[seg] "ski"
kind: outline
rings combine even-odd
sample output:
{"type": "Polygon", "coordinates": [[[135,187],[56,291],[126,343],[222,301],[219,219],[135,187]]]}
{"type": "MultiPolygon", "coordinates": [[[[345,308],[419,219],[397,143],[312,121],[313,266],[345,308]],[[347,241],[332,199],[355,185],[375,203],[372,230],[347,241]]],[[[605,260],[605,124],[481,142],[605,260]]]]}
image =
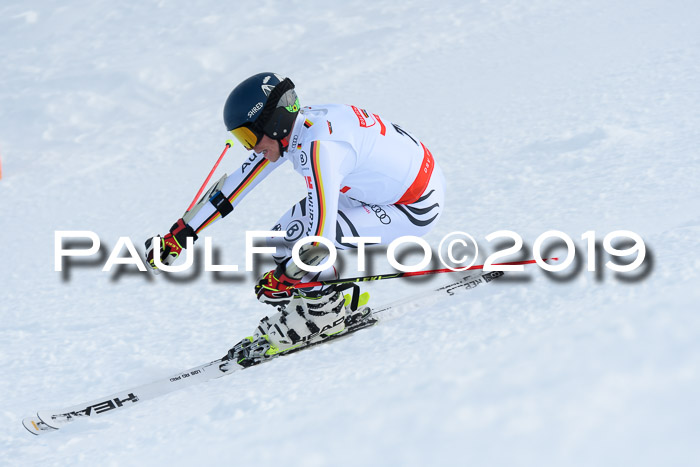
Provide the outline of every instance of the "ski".
{"type": "Polygon", "coordinates": [[[320,341],[308,343],[251,365],[244,366],[227,359],[218,359],[152,382],[117,392],[108,396],[57,410],[39,410],[36,417],[28,417],[23,420],[23,426],[33,434],[38,435],[54,431],[76,420],[98,416],[135,405],[164,395],[177,390],[231,374],[244,369],[321,344],[345,337],[379,322],[377,315],[384,313],[381,320],[390,319],[388,311],[397,310],[406,304],[417,305],[455,295],[457,293],[470,290],[482,283],[487,283],[502,276],[504,272],[496,271],[486,273],[474,270],[455,274],[456,278],[441,286],[373,309],[366,315],[347,323],[344,331],[326,338],[320,341]]]}
{"type": "Polygon", "coordinates": [[[22,424],[33,434],[41,434],[58,429],[80,418],[93,417],[119,409],[130,407],[137,403],[152,399],[195,384],[204,382],[230,374],[272,360],[281,356],[285,356],[313,346],[338,339],[375,324],[378,320],[372,317],[372,313],[357,322],[351,324],[341,333],[330,336],[322,341],[314,342],[295,348],[252,365],[244,366],[226,359],[218,359],[159,380],[140,386],[118,392],[111,395],[59,410],[42,410],[37,413],[39,424],[32,418],[24,419],[28,422],[22,424]]]}
{"type": "Polygon", "coordinates": [[[37,417],[28,417],[22,420],[23,426],[31,433],[35,435],[39,435],[48,432],[57,430],[49,426],[42,421],[37,417]]]}

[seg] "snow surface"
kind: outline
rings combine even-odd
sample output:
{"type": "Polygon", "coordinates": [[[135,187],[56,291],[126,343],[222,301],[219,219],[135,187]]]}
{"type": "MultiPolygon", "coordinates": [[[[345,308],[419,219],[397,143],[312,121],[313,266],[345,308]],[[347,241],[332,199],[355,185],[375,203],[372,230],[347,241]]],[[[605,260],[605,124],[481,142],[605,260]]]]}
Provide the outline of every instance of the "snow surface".
{"type": "MultiPolygon", "coordinates": [[[[498,465],[696,465],[700,456],[700,272],[700,7],[694,2],[641,0],[636,2],[527,0],[416,2],[361,1],[213,2],[68,0],[3,3],[0,9],[0,150],[3,177],[0,181],[0,347],[0,464],[15,465],[498,465]],[[303,103],[353,103],[382,114],[421,137],[445,169],[449,185],[445,215],[427,239],[434,246],[448,231],[467,230],[487,250],[486,234],[505,228],[520,233],[530,248],[539,234],[555,228],[576,240],[580,261],[559,281],[530,266],[526,280],[489,285],[463,297],[408,314],[346,339],[39,437],[30,436],[19,422],[39,409],[60,407],[106,395],[218,358],[267,312],[252,296],[253,274],[193,274],[184,279],[138,273],[133,265],[108,274],[100,269],[119,237],[129,236],[140,250],[144,238],[167,230],[188,204],[228,138],[220,118],[223,102],[234,85],[253,73],[270,70],[293,77],[303,103]],[[598,264],[598,273],[586,272],[584,232],[594,229],[598,239],[618,228],[641,234],[650,251],[641,276],[625,281],[598,264]],[[98,233],[105,248],[102,256],[62,274],[54,270],[54,231],[87,229],[98,233]]],[[[208,229],[223,263],[243,265],[243,231],[268,228],[304,192],[301,180],[286,166],[251,195],[232,216],[208,229]]],[[[437,277],[426,283],[384,282],[369,286],[376,304],[439,282],[437,277]]],[[[220,171],[235,171],[246,154],[238,145],[229,152],[220,171]]]]}

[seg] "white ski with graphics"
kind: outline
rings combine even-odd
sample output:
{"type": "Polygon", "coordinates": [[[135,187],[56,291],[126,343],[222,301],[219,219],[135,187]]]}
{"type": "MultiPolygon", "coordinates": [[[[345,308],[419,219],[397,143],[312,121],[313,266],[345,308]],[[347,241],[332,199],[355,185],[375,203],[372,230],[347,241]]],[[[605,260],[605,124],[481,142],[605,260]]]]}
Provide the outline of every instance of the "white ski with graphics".
{"type": "MultiPolygon", "coordinates": [[[[57,410],[39,410],[36,417],[28,417],[23,420],[23,426],[31,433],[37,435],[54,431],[77,420],[96,417],[118,410],[123,409],[186,387],[231,374],[248,367],[226,359],[222,358],[195,367],[162,379],[128,389],[103,397],[57,410]]],[[[449,274],[453,278],[450,282],[439,287],[374,309],[368,314],[357,320],[348,323],[344,331],[318,342],[310,343],[262,361],[261,363],[320,344],[328,342],[351,334],[359,330],[376,324],[380,319],[376,316],[381,314],[383,321],[390,318],[388,311],[395,310],[406,304],[419,305],[429,301],[448,297],[473,288],[483,283],[487,283],[502,276],[502,271],[487,272],[471,270],[460,273],[449,274]]]]}

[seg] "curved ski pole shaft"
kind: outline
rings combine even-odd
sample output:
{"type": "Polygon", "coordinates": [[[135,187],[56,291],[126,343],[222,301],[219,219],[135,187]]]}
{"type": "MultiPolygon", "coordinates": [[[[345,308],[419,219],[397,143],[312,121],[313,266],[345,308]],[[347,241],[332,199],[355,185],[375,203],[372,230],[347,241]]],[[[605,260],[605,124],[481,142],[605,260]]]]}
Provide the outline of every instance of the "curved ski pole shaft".
{"type": "Polygon", "coordinates": [[[209,174],[202,185],[186,211],[190,211],[196,203],[203,191],[207,184],[210,180],[214,173],[227,151],[233,144],[232,140],[226,140],[226,146],[213,167],[212,168],[209,174]]]}
{"type": "MultiPolygon", "coordinates": [[[[390,274],[366,276],[309,282],[296,284],[293,288],[306,288],[327,285],[381,280],[405,277],[410,277],[443,273],[460,272],[470,270],[476,270],[483,269],[485,265],[474,265],[467,269],[461,271],[457,271],[447,268],[442,269],[408,272],[403,272],[390,274]]],[[[536,263],[536,260],[521,261],[501,263],[494,263],[493,266],[512,265],[523,265],[536,263]]],[[[557,257],[544,259],[543,261],[558,260],[557,257]]]]}

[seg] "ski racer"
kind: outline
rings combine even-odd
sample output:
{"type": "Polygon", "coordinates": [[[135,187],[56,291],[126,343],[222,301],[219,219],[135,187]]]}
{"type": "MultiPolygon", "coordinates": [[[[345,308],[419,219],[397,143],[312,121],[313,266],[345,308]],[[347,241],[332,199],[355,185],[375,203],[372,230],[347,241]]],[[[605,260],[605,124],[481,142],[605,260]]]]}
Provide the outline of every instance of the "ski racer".
{"type": "MultiPolygon", "coordinates": [[[[276,248],[275,260],[277,267],[263,275],[254,288],[259,301],[277,307],[277,312],[261,320],[253,336],[242,341],[229,351],[228,358],[240,360],[242,349],[258,348],[261,355],[271,355],[292,349],[305,342],[313,342],[343,331],[351,311],[338,287],[330,286],[301,290],[293,288],[300,283],[336,277],[336,269],[330,268],[320,273],[307,273],[291,260],[291,250],[298,239],[309,236],[319,236],[332,241],[337,249],[355,248],[354,244],[342,241],[342,237],[381,237],[381,243],[386,244],[403,235],[424,236],[435,226],[444,207],[445,185],[442,171],[428,148],[419,140],[398,125],[354,105],[314,105],[301,108],[292,81],[273,73],[258,73],[241,82],[229,95],[224,108],[224,122],[228,131],[251,153],[239,170],[226,178],[222,186],[185,219],[180,218],[160,241],[160,261],[169,265],[179,256],[189,236],[196,240],[199,233],[218,219],[227,215],[271,172],[288,160],[302,177],[307,195],[283,214],[272,230],[285,231],[284,237],[269,237],[267,244],[276,248]]],[[[325,247],[305,249],[306,264],[320,264],[324,258],[325,247]]],[[[287,204],[281,189],[268,191],[269,206],[287,204]]],[[[147,261],[154,270],[153,247],[148,241],[147,261]]]]}

